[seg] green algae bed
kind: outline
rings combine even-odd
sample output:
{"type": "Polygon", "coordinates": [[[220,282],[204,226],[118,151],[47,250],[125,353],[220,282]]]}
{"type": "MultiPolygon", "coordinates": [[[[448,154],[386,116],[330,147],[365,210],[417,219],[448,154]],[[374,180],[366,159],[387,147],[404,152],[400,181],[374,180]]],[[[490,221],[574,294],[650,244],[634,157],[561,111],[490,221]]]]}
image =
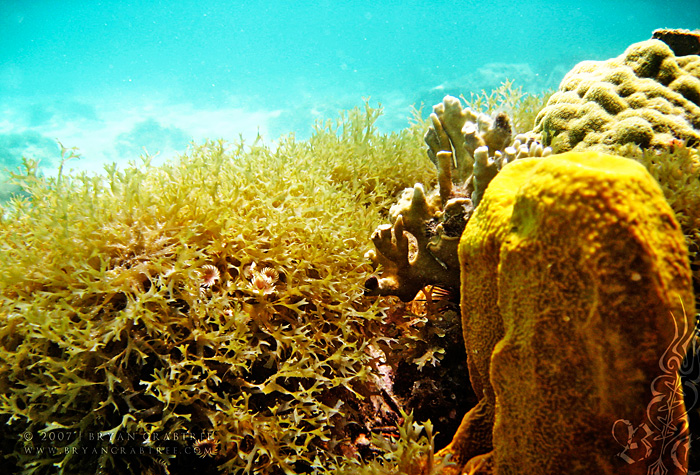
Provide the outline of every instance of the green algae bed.
{"type": "MultiPolygon", "coordinates": [[[[427,320],[393,298],[365,298],[363,283],[372,270],[364,257],[372,230],[387,219],[388,209],[402,190],[419,182],[432,189],[436,171],[424,152],[423,135],[428,125],[419,118],[401,133],[380,134],[374,124],[381,111],[365,105],[317,125],[310,140],[282,137],[273,149],[260,140],[250,144],[217,142],[194,145],[179,158],[155,167],[147,156],[123,170],[109,165],[101,176],[61,172],[54,178],[41,177],[31,160],[12,177],[25,193],[2,204],[0,259],[0,450],[9,471],[20,473],[272,473],[411,473],[422,462],[428,474],[446,461],[433,459],[433,423],[416,421],[399,407],[387,409],[386,354],[404,354],[417,371],[437,365],[445,349],[426,346],[416,325],[401,323],[427,320]],[[368,418],[377,418],[390,428],[368,432],[368,418]]],[[[695,264],[700,236],[700,190],[697,149],[682,148],[660,154],[627,147],[627,155],[642,161],[659,181],[687,236],[695,264]]],[[[544,100],[520,102],[520,122],[527,131],[544,100]]],[[[505,99],[491,94],[477,104],[486,110],[505,99]]],[[[67,167],[72,151],[63,149],[62,169],[67,167]]]]}
{"type": "MultiPolygon", "coordinates": [[[[61,173],[52,179],[38,176],[36,163],[28,162],[14,177],[28,195],[3,204],[0,244],[0,429],[2,453],[15,473],[191,473],[247,472],[290,473],[337,469],[342,465],[347,424],[360,423],[379,349],[389,344],[379,330],[389,301],[364,298],[363,281],[371,270],[364,258],[370,232],[380,223],[394,196],[407,186],[432,180],[433,168],[422,150],[422,123],[397,134],[379,135],[374,124],[381,111],[368,106],[347,112],[335,121],[319,122],[309,141],[283,136],[274,150],[259,141],[251,144],[214,142],[194,146],[178,159],[156,168],[147,156],[122,171],[110,165],[101,176],[61,173]]],[[[73,152],[64,149],[62,169],[73,152]]]]}

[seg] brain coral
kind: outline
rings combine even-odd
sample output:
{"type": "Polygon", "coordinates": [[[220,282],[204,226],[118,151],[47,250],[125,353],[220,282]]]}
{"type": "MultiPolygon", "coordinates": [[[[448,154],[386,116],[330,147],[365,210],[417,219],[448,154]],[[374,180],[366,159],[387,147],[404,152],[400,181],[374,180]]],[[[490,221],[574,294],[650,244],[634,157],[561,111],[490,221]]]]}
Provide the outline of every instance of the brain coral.
{"type": "Polygon", "coordinates": [[[552,95],[547,104],[537,117],[534,132],[540,134],[544,145],[551,145],[555,152],[588,150],[613,151],[616,145],[635,144],[644,148],[663,148],[680,140],[692,145],[700,143],[700,56],[692,55],[676,57],[665,43],[653,39],[631,45],[621,56],[605,61],[583,61],[565,76],[557,92],[552,95]]]}

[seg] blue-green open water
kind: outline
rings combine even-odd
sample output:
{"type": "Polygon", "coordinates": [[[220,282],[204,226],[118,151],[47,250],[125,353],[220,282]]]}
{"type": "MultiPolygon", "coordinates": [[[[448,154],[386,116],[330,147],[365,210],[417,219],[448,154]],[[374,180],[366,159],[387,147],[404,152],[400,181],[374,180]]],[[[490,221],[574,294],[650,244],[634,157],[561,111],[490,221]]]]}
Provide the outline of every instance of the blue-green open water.
{"type": "Polygon", "coordinates": [[[629,44],[649,38],[656,27],[700,29],[700,0],[490,1],[228,1],[100,1],[0,0],[0,168],[16,168],[22,155],[41,159],[47,171],[56,166],[59,140],[67,147],[78,147],[83,158],[72,167],[99,171],[105,162],[127,163],[145,150],[164,159],[185,149],[190,140],[254,138],[259,131],[269,142],[288,132],[305,139],[317,118],[336,118],[338,111],[360,105],[364,96],[386,109],[379,126],[386,132],[406,127],[412,105],[425,104],[425,112],[445,94],[465,94],[492,89],[509,77],[530,93],[556,87],[566,71],[583,59],[603,60],[621,54],[629,44]]]}

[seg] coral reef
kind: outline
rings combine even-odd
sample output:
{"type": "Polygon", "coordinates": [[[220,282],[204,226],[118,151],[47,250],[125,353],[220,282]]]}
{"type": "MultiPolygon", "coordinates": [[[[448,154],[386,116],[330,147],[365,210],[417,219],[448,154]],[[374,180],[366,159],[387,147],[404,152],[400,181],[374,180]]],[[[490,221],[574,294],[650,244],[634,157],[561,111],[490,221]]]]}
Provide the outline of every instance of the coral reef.
{"type": "Polygon", "coordinates": [[[367,280],[366,287],[369,295],[396,295],[405,301],[411,301],[421,289],[429,285],[435,285],[457,293],[460,272],[457,256],[458,241],[466,224],[491,180],[506,164],[523,157],[548,155],[551,150],[544,148],[536,141],[519,135],[514,137],[509,116],[501,111],[492,117],[463,106],[458,98],[446,96],[441,104],[435,105],[430,116],[431,125],[425,135],[428,156],[437,168],[438,189],[427,195],[421,183],[405,190],[399,202],[390,209],[391,224],[379,226],[371,237],[376,249],[366,253],[375,268],[381,267],[381,276],[374,275],[367,280]]]}
{"type": "Polygon", "coordinates": [[[657,184],[642,166],[629,159],[589,152],[521,160],[506,167],[494,179],[464,231],[459,248],[462,276],[461,305],[470,379],[482,401],[466,415],[451,445],[439,455],[452,454],[457,465],[450,472],[489,473],[646,473],[653,464],[674,473],[685,473],[688,442],[686,419],[677,373],[694,324],[684,311],[695,308],[683,234],[657,184]],[[651,434],[642,444],[642,434],[651,434]]]}
{"type": "MultiPolygon", "coordinates": [[[[662,359],[659,352],[671,341],[674,321],[682,335],[688,328],[679,302],[692,309],[684,250],[678,227],[653,184],[633,162],[592,154],[529,159],[550,154],[539,138],[562,150],[569,142],[568,117],[556,138],[540,114],[537,133],[527,133],[543,101],[524,96],[507,82],[499,89],[466,102],[447,96],[430,117],[397,134],[381,135],[374,125],[381,111],[367,106],[317,124],[309,141],[283,136],[273,150],[262,144],[209,142],[162,166],[151,166],[149,156],[122,171],[110,165],[102,176],[79,174],[42,177],[31,160],[14,176],[16,192],[0,205],[0,452],[7,471],[38,475],[52,473],[310,473],[448,473],[464,469],[509,471],[570,469],[554,465],[563,459],[583,465],[580,454],[610,448],[589,471],[599,473],[618,462],[619,473],[641,473],[650,458],[637,450],[647,442],[626,438],[658,427],[642,414],[658,388],[663,403],[678,390],[674,373],[685,339],[662,359]],[[367,233],[374,228],[371,264],[361,264],[367,233]],[[659,374],[659,361],[672,371],[659,374]],[[662,385],[650,387],[654,374],[662,385]]],[[[580,66],[564,81],[588,89],[579,102],[563,103],[561,89],[549,102],[549,114],[570,106],[597,120],[602,98],[609,109],[624,103],[610,148],[643,163],[659,183],[686,236],[696,280],[700,284],[700,160],[697,147],[696,57],[676,58],[658,41],[633,46],[619,59],[580,66]],[[605,91],[625,85],[642,88],[609,101],[605,91]],[[649,104],[627,118],[636,101],[649,104]]],[[[680,431],[676,456],[683,461],[687,433],[680,431]]],[[[681,404],[671,410],[679,424],[681,404]]],[[[589,144],[587,132],[576,146],[589,144]]],[[[65,148],[62,163],[74,156],[65,148]]],[[[591,149],[601,146],[591,134],[591,149]]]]}
{"type": "Polygon", "coordinates": [[[534,134],[545,145],[551,145],[555,152],[593,150],[613,153],[617,145],[635,144],[643,148],[666,148],[682,141],[692,146],[700,143],[700,56],[674,56],[673,51],[664,42],[652,39],[632,45],[619,57],[605,61],[585,61],[579,64],[565,76],[558,90],[551,97],[536,119],[534,134]]]}
{"type": "MultiPolygon", "coordinates": [[[[438,189],[428,194],[420,184],[406,191],[390,213],[392,224],[380,226],[372,237],[377,250],[367,254],[382,272],[368,280],[370,294],[396,294],[409,301],[425,285],[436,285],[457,296],[453,235],[443,235],[448,216],[459,215],[455,229],[486,237],[470,270],[471,285],[464,286],[465,270],[461,269],[464,334],[473,389],[481,400],[467,414],[451,445],[442,455],[452,454],[453,470],[474,470],[474,473],[489,473],[498,464],[494,456],[493,426],[496,419],[496,393],[490,377],[492,351],[506,334],[498,290],[501,249],[511,228],[515,193],[537,160],[514,161],[513,151],[524,145],[520,158],[549,153],[536,142],[541,139],[559,151],[572,148],[568,133],[579,134],[576,150],[613,150],[616,155],[639,161],[659,184],[667,204],[647,176],[634,162],[595,154],[567,155],[567,164],[556,169],[564,178],[549,192],[540,188],[530,190],[547,198],[547,208],[563,222],[596,207],[596,214],[623,223],[625,212],[658,229],[637,230],[612,224],[620,239],[592,240],[586,249],[596,248],[610,263],[593,257],[579,264],[592,287],[603,289],[607,285],[641,298],[636,303],[647,309],[639,313],[641,320],[630,325],[642,332],[625,343],[622,331],[598,326],[596,332],[607,333],[612,341],[597,341],[595,332],[578,326],[573,337],[563,333],[560,348],[534,338],[524,351],[520,339],[516,345],[524,372],[515,374],[502,369],[503,385],[500,388],[511,403],[502,406],[509,411],[508,419],[526,420],[530,426],[504,425],[509,438],[501,438],[501,451],[519,454],[534,465],[545,462],[527,458],[543,454],[531,446],[522,453],[512,449],[515,436],[554,446],[553,452],[577,462],[576,454],[543,438],[537,430],[552,421],[538,415],[518,413],[520,407],[527,407],[526,398],[518,395],[520,385],[534,403],[559,407],[563,401],[576,408],[578,401],[545,370],[558,371],[561,379],[575,382],[572,386],[619,409],[617,419],[598,412],[589,399],[581,416],[592,421],[587,426],[572,413],[554,413],[551,417],[561,417],[560,431],[568,426],[571,433],[554,432],[573,446],[577,444],[592,453],[607,452],[600,466],[591,468],[596,473],[642,473],[657,455],[659,462],[671,468],[673,459],[685,460],[687,450],[687,429],[680,431],[676,454],[654,445],[646,456],[638,451],[647,441],[625,439],[625,428],[637,434],[656,431],[659,407],[650,412],[650,420],[639,419],[654,391],[660,391],[652,382],[655,374],[673,390],[653,393],[672,407],[671,398],[680,398],[677,373],[695,318],[692,295],[688,287],[687,258],[689,257],[696,292],[700,290],[700,157],[696,138],[700,110],[693,91],[698,77],[698,57],[675,58],[666,45],[654,40],[631,46],[621,57],[604,62],[583,62],[568,75],[536,119],[538,129],[511,139],[517,147],[508,148],[489,137],[506,137],[506,118],[498,104],[505,93],[495,91],[469,103],[473,107],[463,109],[458,99],[449,97],[435,107],[426,136],[429,157],[438,170],[438,189]],[[657,247],[661,228],[668,224],[673,265],[683,274],[683,285],[659,279],[661,287],[647,286],[643,271],[634,273],[632,283],[622,275],[614,260],[626,245],[632,251],[620,261],[640,266],[649,276],[664,267],[647,254],[646,244],[633,245],[637,235],[652,239],[657,247]],[[577,210],[553,196],[555,189],[563,193],[562,199],[593,196],[619,179],[624,185],[577,210]],[[684,303],[641,300],[656,294],[661,301],[670,294],[658,290],[675,286],[684,303]],[[645,199],[630,199],[635,209],[614,200],[625,192],[640,193],[645,199]],[[546,353],[563,359],[542,369],[539,360],[546,353]],[[606,388],[621,382],[620,400],[605,394],[606,388]],[[557,119],[563,130],[555,136],[545,120],[557,119]],[[673,324],[677,324],[683,338],[673,348],[673,324]],[[596,360],[592,355],[607,354],[612,363],[609,367],[596,360]],[[586,342],[586,354],[572,356],[566,352],[580,351],[580,341],[586,342]],[[586,193],[574,185],[575,178],[585,178],[586,193]],[[644,389],[631,383],[637,375],[645,381],[644,389]],[[685,236],[687,248],[679,241],[677,223],[685,236]],[[659,374],[658,364],[666,364],[669,373],[659,374]],[[551,385],[553,400],[543,396],[551,385]],[[591,378],[603,386],[591,389],[591,378]],[[626,181],[641,184],[642,192],[626,181]],[[647,206],[658,206],[656,216],[647,206]],[[632,351],[644,346],[646,354],[632,351]],[[581,437],[572,443],[571,432],[581,437]],[[474,111],[488,109],[489,115],[474,111]],[[666,348],[676,353],[663,355],[666,348]],[[670,308],[674,316],[663,315],[670,308]]],[[[529,290],[517,295],[507,295],[524,307],[521,301],[537,290],[529,285],[548,289],[540,300],[549,302],[551,297],[565,311],[566,298],[586,297],[584,290],[565,282],[565,262],[556,265],[559,280],[508,278],[529,290]]],[[[695,360],[700,361],[693,352],[685,360],[689,368],[681,372],[691,419],[698,415],[693,398],[698,382],[691,379],[695,360]]],[[[592,314],[632,320],[630,311],[616,306],[622,302],[601,299],[592,314]]],[[[586,235],[562,245],[561,254],[573,257],[586,235]]],[[[538,268],[537,257],[514,253],[524,270],[538,268]]],[[[531,326],[548,328],[547,315],[536,314],[535,304],[531,326]]],[[[604,231],[582,218],[575,225],[590,226],[587,232],[600,239],[604,231]]],[[[684,412],[674,405],[674,424],[685,424],[684,412]]],[[[506,457],[500,462],[502,474],[518,464],[506,457]]],[[[557,247],[550,249],[547,270],[555,267],[557,247]]],[[[515,335],[515,303],[510,324],[515,335]]],[[[542,230],[542,239],[556,239],[542,230]]],[[[560,229],[562,236],[571,236],[570,230],[560,229]]],[[[572,269],[572,275],[581,275],[581,269],[572,269]]]]}

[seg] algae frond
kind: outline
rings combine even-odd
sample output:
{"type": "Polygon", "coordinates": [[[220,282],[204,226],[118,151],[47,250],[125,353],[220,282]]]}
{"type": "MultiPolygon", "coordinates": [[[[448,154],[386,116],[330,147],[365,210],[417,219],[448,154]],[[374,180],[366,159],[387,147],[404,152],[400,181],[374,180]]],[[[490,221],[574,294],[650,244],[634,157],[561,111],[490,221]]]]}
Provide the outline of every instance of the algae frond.
{"type": "Polygon", "coordinates": [[[469,98],[461,96],[467,105],[476,111],[491,115],[501,111],[507,113],[511,119],[516,133],[523,133],[533,129],[537,115],[555,91],[546,91],[540,94],[523,93],[522,86],[514,86],[514,81],[506,80],[497,88],[489,92],[483,90],[479,93],[471,92],[469,98]]]}
{"type": "Polygon", "coordinates": [[[42,177],[30,160],[13,178],[26,193],[3,204],[0,232],[0,443],[10,471],[28,474],[59,473],[216,473],[292,473],[335,470],[345,462],[342,448],[349,442],[349,426],[362,424],[370,392],[376,348],[385,344],[379,331],[389,300],[364,298],[366,235],[381,221],[381,212],[401,189],[428,179],[432,166],[420,151],[422,130],[379,135],[374,124],[380,112],[366,104],[332,121],[320,122],[307,142],[284,136],[274,149],[257,139],[254,143],[213,141],[193,146],[175,161],[154,167],[148,155],[122,170],[110,164],[101,175],[61,171],[57,177],[42,177]],[[268,276],[267,288],[257,283],[255,273],[268,276]],[[202,458],[193,449],[215,446],[202,458]]]}

